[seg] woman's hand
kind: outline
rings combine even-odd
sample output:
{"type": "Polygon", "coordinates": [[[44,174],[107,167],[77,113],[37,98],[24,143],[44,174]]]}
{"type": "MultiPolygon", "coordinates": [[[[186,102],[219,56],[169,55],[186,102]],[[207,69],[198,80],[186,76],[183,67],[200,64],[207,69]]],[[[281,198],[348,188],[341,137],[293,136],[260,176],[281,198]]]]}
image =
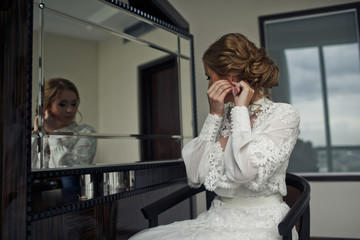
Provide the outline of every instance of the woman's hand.
{"type": "MultiPolygon", "coordinates": [[[[58,128],[54,119],[54,118],[49,110],[45,110],[44,115],[44,131],[48,133],[53,131],[54,130],[58,128]]],[[[38,131],[39,126],[38,119],[39,121],[39,116],[36,116],[34,120],[34,126],[33,131],[36,132],[38,131]]]]}
{"type": "Polygon", "coordinates": [[[251,103],[255,93],[255,90],[250,87],[245,81],[241,81],[237,83],[234,83],[234,87],[232,90],[232,91],[234,98],[234,105],[237,106],[243,106],[248,107],[250,103],[251,103]]]}
{"type": "Polygon", "coordinates": [[[219,80],[210,85],[207,91],[208,99],[210,107],[210,114],[215,114],[219,116],[222,116],[224,112],[224,101],[227,94],[232,91],[232,90],[234,86],[227,80],[219,80]]]}
{"type": "Polygon", "coordinates": [[[36,115],[34,121],[33,133],[34,132],[38,132],[38,117],[39,119],[38,115],[36,115]]]}
{"type": "Polygon", "coordinates": [[[47,132],[52,132],[52,131],[57,129],[58,128],[54,118],[52,115],[52,114],[49,110],[45,110],[44,115],[44,130],[47,132]]]}

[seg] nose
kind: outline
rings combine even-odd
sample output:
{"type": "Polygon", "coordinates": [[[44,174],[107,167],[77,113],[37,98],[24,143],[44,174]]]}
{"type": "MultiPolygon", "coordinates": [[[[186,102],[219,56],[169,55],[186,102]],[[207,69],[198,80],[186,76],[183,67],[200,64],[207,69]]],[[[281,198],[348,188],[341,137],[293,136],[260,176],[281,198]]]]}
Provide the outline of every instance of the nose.
{"type": "Polygon", "coordinates": [[[66,113],[67,111],[69,113],[74,111],[74,107],[70,106],[69,105],[66,109],[66,113]]]}

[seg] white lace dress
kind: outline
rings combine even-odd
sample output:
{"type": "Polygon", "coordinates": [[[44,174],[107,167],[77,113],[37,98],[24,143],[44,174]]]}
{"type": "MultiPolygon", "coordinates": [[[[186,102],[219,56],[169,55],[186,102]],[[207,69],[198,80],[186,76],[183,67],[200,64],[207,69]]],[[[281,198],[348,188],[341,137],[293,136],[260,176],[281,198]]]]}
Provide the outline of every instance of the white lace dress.
{"type": "MultiPolygon", "coordinates": [[[[50,135],[42,137],[43,143],[43,153],[44,151],[42,168],[53,168],[73,166],[81,166],[88,165],[92,163],[95,155],[97,146],[97,142],[96,138],[90,137],[68,136],[64,136],[50,135]]],[[[95,133],[95,129],[91,126],[84,124],[79,125],[75,122],[68,126],[61,129],[55,130],[55,132],[68,132],[91,133],[95,133]]],[[[40,159],[38,156],[38,148],[37,139],[36,135],[32,135],[32,168],[36,169],[40,168],[40,159]]]]}
{"type": "MultiPolygon", "coordinates": [[[[223,118],[209,114],[204,124],[200,135],[185,146],[182,153],[186,168],[189,185],[193,187],[197,187],[204,184],[207,190],[214,191],[217,195],[209,210],[201,214],[195,219],[178,222],[145,230],[135,235],[131,240],[169,239],[226,240],[245,240],[249,239],[262,240],[282,239],[278,232],[277,226],[289,210],[288,205],[282,201],[282,196],[286,195],[285,175],[290,155],[298,137],[299,114],[291,105],[282,103],[275,103],[263,97],[250,107],[233,107],[233,104],[227,104],[223,118]],[[219,141],[220,137],[228,139],[224,150],[219,141]],[[253,126],[251,128],[250,116],[255,114],[253,126]]],[[[297,233],[293,228],[293,239],[297,239],[297,233]]]]}

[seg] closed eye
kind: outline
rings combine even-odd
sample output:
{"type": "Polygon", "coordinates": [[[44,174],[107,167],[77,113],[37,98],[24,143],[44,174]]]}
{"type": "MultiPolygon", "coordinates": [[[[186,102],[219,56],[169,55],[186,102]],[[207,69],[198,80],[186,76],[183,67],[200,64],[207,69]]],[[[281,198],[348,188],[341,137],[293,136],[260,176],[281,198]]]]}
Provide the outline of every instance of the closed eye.
{"type": "Polygon", "coordinates": [[[72,102],[71,105],[72,107],[76,107],[78,104],[78,102],[76,101],[72,102]]]}

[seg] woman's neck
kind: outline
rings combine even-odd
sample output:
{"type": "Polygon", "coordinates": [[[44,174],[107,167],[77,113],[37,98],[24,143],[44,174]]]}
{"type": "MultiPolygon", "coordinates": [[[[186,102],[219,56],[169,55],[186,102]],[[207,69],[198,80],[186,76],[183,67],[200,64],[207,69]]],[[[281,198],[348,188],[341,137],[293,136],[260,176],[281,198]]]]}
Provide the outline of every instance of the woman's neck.
{"type": "Polygon", "coordinates": [[[256,92],[255,93],[252,100],[250,104],[251,104],[257,101],[262,98],[262,95],[260,93],[256,92]]]}

